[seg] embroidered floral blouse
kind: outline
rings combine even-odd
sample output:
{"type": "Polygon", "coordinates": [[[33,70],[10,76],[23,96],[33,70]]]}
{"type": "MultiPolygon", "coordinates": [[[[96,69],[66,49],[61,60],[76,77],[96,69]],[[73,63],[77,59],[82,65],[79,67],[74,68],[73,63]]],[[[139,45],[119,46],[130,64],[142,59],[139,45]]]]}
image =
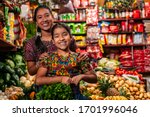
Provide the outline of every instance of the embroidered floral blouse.
{"type": "MultiPolygon", "coordinates": [[[[62,55],[58,55],[57,52],[53,52],[55,53],[51,53],[49,57],[45,58],[41,61],[40,62],[43,67],[47,67],[48,69],[47,76],[67,76],[72,77],[86,72],[90,70],[91,70],[91,68],[89,62],[87,61],[78,62],[77,58],[78,56],[78,54],[73,52],[68,55],[67,57],[63,57],[62,55]]],[[[78,93],[79,91],[79,86],[75,86],[74,84],[73,89],[74,93],[78,93]]]]}

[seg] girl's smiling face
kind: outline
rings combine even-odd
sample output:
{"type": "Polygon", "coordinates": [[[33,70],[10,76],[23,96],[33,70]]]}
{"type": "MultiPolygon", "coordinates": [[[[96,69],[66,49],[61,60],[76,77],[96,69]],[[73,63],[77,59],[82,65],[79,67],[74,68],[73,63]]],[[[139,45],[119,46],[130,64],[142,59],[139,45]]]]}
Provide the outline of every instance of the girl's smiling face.
{"type": "Polygon", "coordinates": [[[57,49],[64,50],[69,50],[70,40],[71,42],[71,37],[67,30],[63,27],[58,27],[54,29],[53,40],[54,44],[56,45],[57,49]]]}
{"type": "Polygon", "coordinates": [[[53,17],[49,10],[45,8],[41,8],[37,11],[36,18],[36,22],[38,26],[41,30],[47,31],[48,30],[52,27],[53,21],[53,17]]]}

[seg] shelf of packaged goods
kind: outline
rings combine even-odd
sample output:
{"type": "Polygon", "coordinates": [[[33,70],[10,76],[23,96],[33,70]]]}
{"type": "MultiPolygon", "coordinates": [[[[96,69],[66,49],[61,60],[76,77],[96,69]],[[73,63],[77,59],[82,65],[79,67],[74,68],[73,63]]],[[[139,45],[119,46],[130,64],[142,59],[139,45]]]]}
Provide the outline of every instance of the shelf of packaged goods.
{"type": "MultiPolygon", "coordinates": [[[[76,10],[82,10],[86,9],[86,7],[75,7],[76,10]]],[[[57,11],[61,9],[59,8],[52,8],[53,11],[57,11]]]]}
{"type": "Polygon", "coordinates": [[[110,45],[103,45],[103,47],[128,47],[135,46],[133,47],[140,46],[150,46],[150,44],[112,44],[110,45]]]}
{"type": "Polygon", "coordinates": [[[0,51],[3,52],[12,51],[16,51],[17,47],[16,49],[16,46],[2,39],[0,39],[0,51]]]}
{"type": "Polygon", "coordinates": [[[99,23],[101,21],[120,21],[133,20],[150,20],[150,17],[146,18],[120,18],[116,19],[118,18],[113,18],[103,19],[99,19],[99,23]]]}
{"type": "Polygon", "coordinates": [[[150,33],[148,32],[137,32],[131,31],[133,32],[100,32],[100,34],[130,34],[143,33],[150,33]]]}
{"type": "Polygon", "coordinates": [[[76,33],[78,34],[72,33],[73,36],[82,36],[80,35],[85,36],[86,36],[86,33],[76,33]]]}
{"type": "Polygon", "coordinates": [[[66,21],[62,20],[57,20],[53,21],[56,23],[60,22],[67,23],[78,23],[87,22],[84,20],[70,20],[66,21]]]}
{"type": "Polygon", "coordinates": [[[134,32],[100,32],[100,34],[132,34],[134,32]]]}

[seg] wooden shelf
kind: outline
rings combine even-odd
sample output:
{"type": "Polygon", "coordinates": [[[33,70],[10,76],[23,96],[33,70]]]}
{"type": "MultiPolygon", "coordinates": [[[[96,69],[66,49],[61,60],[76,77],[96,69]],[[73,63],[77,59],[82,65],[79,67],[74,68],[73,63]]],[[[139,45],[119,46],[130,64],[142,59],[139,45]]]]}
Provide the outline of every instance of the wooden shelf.
{"type": "Polygon", "coordinates": [[[79,34],[72,33],[72,35],[77,36],[82,36],[80,35],[86,36],[86,33],[77,33],[79,34]]]}
{"type": "Polygon", "coordinates": [[[100,34],[132,34],[134,32],[100,32],[100,34]]]}
{"type": "MultiPolygon", "coordinates": [[[[87,8],[85,7],[75,7],[74,9],[79,10],[83,10],[87,8]]],[[[52,8],[53,11],[57,11],[61,9],[59,8],[52,8]]]]}
{"type": "Polygon", "coordinates": [[[103,45],[103,47],[129,47],[134,46],[132,47],[141,46],[150,46],[150,44],[129,44],[131,45],[127,44],[114,44],[110,45],[103,45]]]}
{"type": "Polygon", "coordinates": [[[0,39],[0,51],[3,52],[12,51],[16,51],[17,50],[16,46],[2,39],[0,39]]]}
{"type": "Polygon", "coordinates": [[[146,18],[120,18],[116,19],[118,18],[113,18],[103,19],[99,19],[99,21],[120,21],[133,20],[150,20],[150,17],[146,18]]]}
{"type": "Polygon", "coordinates": [[[66,21],[62,20],[56,20],[54,22],[58,23],[57,22],[70,23],[77,23],[86,22],[86,20],[70,20],[66,21]]]}
{"type": "Polygon", "coordinates": [[[76,47],[81,48],[86,48],[88,46],[84,45],[86,46],[79,46],[79,45],[76,47]]]}

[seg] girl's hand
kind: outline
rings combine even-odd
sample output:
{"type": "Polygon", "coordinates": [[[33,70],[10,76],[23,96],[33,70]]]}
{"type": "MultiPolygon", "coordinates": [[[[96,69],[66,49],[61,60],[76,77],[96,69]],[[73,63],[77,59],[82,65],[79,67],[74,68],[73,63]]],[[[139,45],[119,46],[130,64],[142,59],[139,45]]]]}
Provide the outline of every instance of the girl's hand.
{"type": "Polygon", "coordinates": [[[79,84],[80,80],[82,80],[82,75],[78,75],[71,78],[71,83],[77,85],[79,84]]]}
{"type": "Polygon", "coordinates": [[[67,84],[67,85],[71,83],[71,78],[66,76],[62,76],[61,79],[61,83],[67,84]]]}
{"type": "Polygon", "coordinates": [[[42,60],[44,58],[49,56],[50,55],[46,52],[42,53],[39,57],[39,60],[42,60]]]}
{"type": "Polygon", "coordinates": [[[88,60],[89,59],[88,54],[89,53],[80,53],[78,57],[78,62],[85,61],[83,60],[88,60]]]}

